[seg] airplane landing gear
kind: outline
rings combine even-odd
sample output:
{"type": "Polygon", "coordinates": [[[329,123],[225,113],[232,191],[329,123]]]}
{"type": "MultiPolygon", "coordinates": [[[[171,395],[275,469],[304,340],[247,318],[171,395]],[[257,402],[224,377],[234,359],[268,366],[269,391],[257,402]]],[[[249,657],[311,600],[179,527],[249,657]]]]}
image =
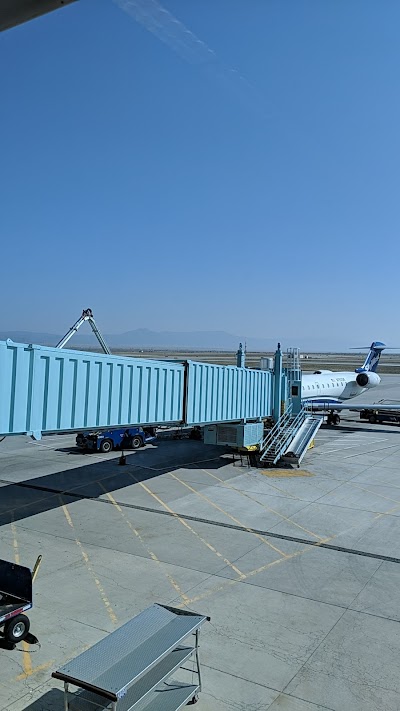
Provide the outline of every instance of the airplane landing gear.
{"type": "Polygon", "coordinates": [[[327,420],[327,424],[336,426],[339,425],[340,421],[340,417],[339,414],[332,412],[328,415],[327,420]]]}

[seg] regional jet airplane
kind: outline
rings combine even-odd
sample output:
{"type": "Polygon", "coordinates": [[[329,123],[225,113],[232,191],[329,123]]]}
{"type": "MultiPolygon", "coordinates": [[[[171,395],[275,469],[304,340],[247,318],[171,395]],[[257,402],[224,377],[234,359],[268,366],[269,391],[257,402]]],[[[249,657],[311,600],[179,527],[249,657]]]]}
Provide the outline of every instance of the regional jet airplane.
{"type": "MultiPolygon", "coordinates": [[[[375,340],[371,345],[367,356],[362,366],[353,371],[335,372],[327,370],[316,371],[312,374],[302,374],[302,401],[314,411],[326,411],[331,412],[327,420],[332,424],[340,423],[340,417],[333,412],[339,410],[361,410],[371,408],[371,404],[344,404],[344,401],[354,398],[366,391],[379,385],[381,379],[376,372],[381,354],[386,347],[384,343],[375,340]]],[[[399,409],[399,405],[379,405],[380,409],[399,409]]]]}

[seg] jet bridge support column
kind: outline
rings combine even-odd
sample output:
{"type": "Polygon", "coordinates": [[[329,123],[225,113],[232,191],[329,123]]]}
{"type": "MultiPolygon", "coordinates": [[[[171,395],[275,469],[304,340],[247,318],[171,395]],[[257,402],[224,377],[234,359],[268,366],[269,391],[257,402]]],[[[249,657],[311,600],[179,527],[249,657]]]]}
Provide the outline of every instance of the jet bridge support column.
{"type": "Polygon", "coordinates": [[[282,382],[282,354],[280,344],[279,342],[274,357],[274,391],[273,414],[273,418],[276,423],[279,419],[281,414],[280,410],[281,410],[282,382]]]}
{"type": "Polygon", "coordinates": [[[289,385],[290,389],[289,397],[292,405],[292,413],[297,414],[301,411],[302,407],[301,390],[301,379],[297,380],[292,380],[289,385]]]}
{"type": "Polygon", "coordinates": [[[236,363],[237,367],[245,368],[245,365],[246,352],[247,351],[243,350],[243,346],[240,342],[239,347],[239,348],[236,354],[236,359],[237,359],[236,363]]]}

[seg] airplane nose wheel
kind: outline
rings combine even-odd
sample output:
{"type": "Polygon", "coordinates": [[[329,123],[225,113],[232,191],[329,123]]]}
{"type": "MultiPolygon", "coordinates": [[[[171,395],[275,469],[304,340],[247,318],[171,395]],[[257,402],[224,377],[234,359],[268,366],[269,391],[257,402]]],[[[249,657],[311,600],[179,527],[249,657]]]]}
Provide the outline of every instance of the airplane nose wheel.
{"type": "Polygon", "coordinates": [[[330,425],[336,426],[339,425],[340,421],[340,417],[339,414],[335,413],[330,413],[327,418],[327,424],[330,425]]]}

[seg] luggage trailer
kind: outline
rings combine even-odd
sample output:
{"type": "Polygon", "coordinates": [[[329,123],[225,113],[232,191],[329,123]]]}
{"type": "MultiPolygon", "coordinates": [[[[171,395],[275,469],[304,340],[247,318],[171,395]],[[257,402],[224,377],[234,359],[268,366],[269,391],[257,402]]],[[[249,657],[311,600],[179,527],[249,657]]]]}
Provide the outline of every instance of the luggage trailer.
{"type": "Polygon", "coordinates": [[[38,571],[42,557],[40,554],[37,559],[34,567],[32,571],[28,568],[15,563],[0,559],[0,630],[2,627],[3,635],[8,642],[14,644],[25,639],[29,633],[30,623],[29,619],[24,613],[33,607],[32,585],[38,571]]]}

